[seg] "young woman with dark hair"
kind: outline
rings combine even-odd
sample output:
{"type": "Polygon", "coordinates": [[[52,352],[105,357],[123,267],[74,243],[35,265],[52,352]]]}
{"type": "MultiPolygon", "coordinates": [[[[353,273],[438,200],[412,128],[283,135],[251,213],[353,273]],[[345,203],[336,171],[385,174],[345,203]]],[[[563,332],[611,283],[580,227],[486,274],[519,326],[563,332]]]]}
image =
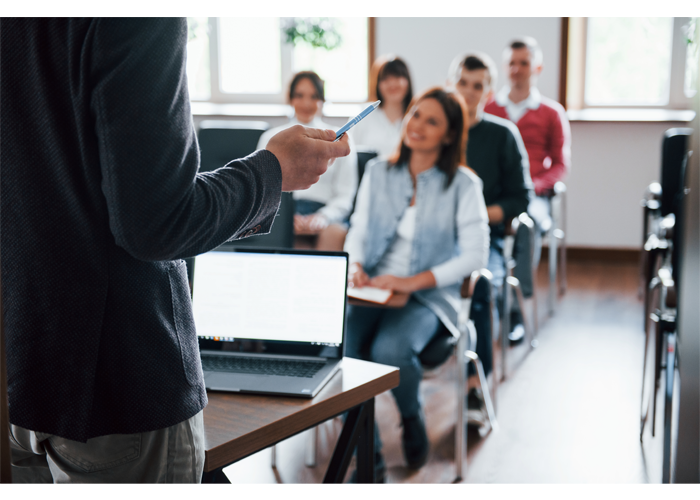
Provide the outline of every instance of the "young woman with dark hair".
{"type": "Polygon", "coordinates": [[[353,132],[355,142],[360,148],[374,150],[380,155],[387,156],[392,153],[393,149],[400,140],[401,124],[404,116],[413,97],[411,79],[407,65],[401,58],[393,56],[384,56],[377,59],[372,66],[370,73],[370,101],[382,100],[379,108],[369,115],[353,132]]]}
{"type": "MultiPolygon", "coordinates": [[[[441,327],[441,319],[449,319],[444,325],[456,324],[460,285],[465,277],[486,265],[489,248],[488,219],[479,178],[464,165],[468,122],[465,102],[459,94],[434,87],[413,100],[403,123],[401,138],[392,157],[370,161],[363,177],[345,246],[351,261],[349,281],[352,287],[370,286],[412,293],[407,305],[400,309],[389,309],[348,306],[346,355],[400,367],[401,384],[392,391],[402,416],[404,456],[410,468],[419,468],[426,462],[429,447],[418,389],[422,371],[418,355],[441,327]]],[[[376,472],[380,479],[384,471],[377,434],[376,472]]]]}
{"type": "MultiPolygon", "coordinates": [[[[341,250],[342,242],[337,240],[329,226],[343,225],[350,214],[358,183],[357,168],[357,159],[352,134],[348,134],[351,148],[350,155],[336,160],[321,177],[317,183],[305,190],[293,192],[296,205],[296,212],[294,220],[295,233],[306,235],[318,234],[316,248],[320,250],[341,250]]],[[[269,130],[262,134],[257,147],[263,150],[272,136],[282,130],[297,124],[320,129],[338,129],[323,122],[319,117],[325,98],[323,80],[313,71],[304,71],[296,74],[290,84],[288,96],[290,105],[294,108],[294,117],[286,124],[269,130]]]]}

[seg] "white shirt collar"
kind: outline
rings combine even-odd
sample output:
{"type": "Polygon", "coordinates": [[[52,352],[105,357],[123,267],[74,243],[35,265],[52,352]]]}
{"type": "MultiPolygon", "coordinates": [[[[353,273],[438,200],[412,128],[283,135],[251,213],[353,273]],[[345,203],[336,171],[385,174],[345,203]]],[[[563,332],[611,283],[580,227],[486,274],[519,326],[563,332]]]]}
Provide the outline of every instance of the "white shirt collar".
{"type": "MultiPolygon", "coordinates": [[[[531,87],[529,96],[523,101],[516,104],[534,110],[538,109],[542,100],[539,90],[535,87],[531,87]]],[[[514,105],[513,104],[509,97],[510,90],[510,86],[504,86],[497,94],[495,99],[497,104],[500,106],[505,106],[508,104],[514,105]]]]}

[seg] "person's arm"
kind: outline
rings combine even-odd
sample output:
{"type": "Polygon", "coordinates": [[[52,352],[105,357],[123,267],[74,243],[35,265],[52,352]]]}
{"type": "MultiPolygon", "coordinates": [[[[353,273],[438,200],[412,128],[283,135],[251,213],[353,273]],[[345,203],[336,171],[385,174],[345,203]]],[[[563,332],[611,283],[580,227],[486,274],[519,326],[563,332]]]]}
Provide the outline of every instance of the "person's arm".
{"type": "Polygon", "coordinates": [[[117,244],[139,260],[167,260],[192,256],[209,250],[232,238],[269,232],[285,186],[309,186],[326,167],[302,178],[295,177],[297,157],[304,161],[312,153],[322,161],[332,146],[327,135],[317,130],[310,136],[297,129],[276,140],[275,151],[258,151],[243,159],[233,161],[216,171],[198,174],[199,154],[189,102],[185,69],[187,24],[185,19],[129,18],[95,20],[85,65],[94,86],[90,89],[91,107],[94,117],[103,189],[108,211],[110,228],[117,244]]]}
{"type": "Polygon", "coordinates": [[[489,223],[495,224],[507,221],[527,210],[533,188],[529,172],[529,164],[528,157],[517,127],[513,126],[507,128],[504,141],[500,149],[499,162],[499,176],[502,187],[501,193],[495,203],[500,209],[500,220],[492,220],[492,206],[488,207],[489,211],[489,223]]]}
{"type": "Polygon", "coordinates": [[[489,230],[487,213],[483,197],[481,182],[475,175],[471,175],[473,182],[459,195],[456,220],[458,240],[459,255],[430,269],[436,281],[436,287],[443,287],[459,283],[474,271],[485,266],[488,260],[489,248],[489,230]]]}
{"type": "Polygon", "coordinates": [[[555,113],[552,113],[552,118],[548,123],[549,146],[547,153],[552,162],[550,168],[542,171],[542,173],[533,179],[536,195],[542,195],[546,190],[551,190],[556,182],[561,180],[565,177],[569,170],[571,165],[571,132],[569,123],[564,110],[561,106],[553,106],[555,113]]]}
{"type": "Polygon", "coordinates": [[[333,196],[331,200],[322,208],[317,212],[326,218],[328,222],[340,222],[346,218],[350,213],[357,188],[358,181],[357,162],[357,155],[352,137],[349,137],[349,143],[351,148],[351,152],[349,156],[339,159],[336,162],[331,168],[333,172],[328,172],[326,175],[332,174],[332,181],[331,185],[333,196]]]}
{"type": "Polygon", "coordinates": [[[345,240],[344,247],[344,251],[348,253],[350,265],[357,263],[364,266],[364,246],[370,215],[370,192],[371,194],[370,182],[371,176],[369,170],[371,164],[369,164],[368,169],[363,177],[359,187],[356,200],[355,209],[350,219],[350,227],[345,240]]]}

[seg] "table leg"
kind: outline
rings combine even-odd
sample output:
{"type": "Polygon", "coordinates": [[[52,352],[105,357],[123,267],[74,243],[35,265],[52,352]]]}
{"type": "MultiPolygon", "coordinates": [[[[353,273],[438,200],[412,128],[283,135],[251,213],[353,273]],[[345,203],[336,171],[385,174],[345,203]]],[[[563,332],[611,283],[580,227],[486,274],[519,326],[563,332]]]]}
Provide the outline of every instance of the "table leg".
{"type": "Polygon", "coordinates": [[[223,472],[223,468],[219,468],[209,472],[204,472],[202,478],[202,483],[210,483],[231,484],[227,477],[223,472]]]}
{"type": "Polygon", "coordinates": [[[365,409],[365,420],[362,432],[359,438],[357,450],[357,477],[358,483],[374,483],[374,459],[375,455],[374,444],[374,427],[375,423],[374,412],[374,397],[368,401],[364,403],[365,409]]]}
{"type": "Polygon", "coordinates": [[[355,448],[358,448],[357,460],[358,474],[358,482],[374,483],[374,398],[373,398],[353,408],[349,412],[323,481],[325,483],[342,483],[355,448]]]}

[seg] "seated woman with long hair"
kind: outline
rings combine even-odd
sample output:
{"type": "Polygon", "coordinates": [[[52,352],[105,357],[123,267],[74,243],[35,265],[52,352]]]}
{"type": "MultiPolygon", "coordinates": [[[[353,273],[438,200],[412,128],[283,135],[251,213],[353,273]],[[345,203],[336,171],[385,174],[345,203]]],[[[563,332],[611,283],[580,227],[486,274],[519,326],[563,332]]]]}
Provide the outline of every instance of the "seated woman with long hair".
{"type": "Polygon", "coordinates": [[[382,100],[379,107],[365,119],[353,132],[354,141],[360,149],[376,151],[379,156],[389,156],[394,150],[400,138],[402,120],[413,97],[412,85],[409,71],[407,65],[401,58],[391,55],[379,57],[373,64],[370,73],[370,101],[382,100]]]}
{"type": "MultiPolygon", "coordinates": [[[[294,192],[295,206],[294,229],[296,234],[307,235],[319,235],[315,247],[320,250],[342,250],[342,242],[327,232],[329,224],[345,224],[350,214],[358,183],[357,160],[352,134],[349,134],[351,152],[349,156],[337,159],[321,177],[319,181],[307,189],[294,192]]],[[[301,71],[294,76],[289,87],[288,100],[294,111],[294,117],[286,124],[262,133],[256,149],[264,149],[271,137],[280,131],[296,124],[300,124],[319,129],[335,129],[339,128],[323,122],[319,117],[325,98],[323,80],[314,71],[301,71]]]]}
{"type": "MultiPolygon", "coordinates": [[[[402,126],[401,142],[392,157],[370,161],[363,177],[345,246],[351,261],[349,280],[351,286],[370,286],[412,293],[408,302],[402,309],[394,309],[348,306],[346,355],[400,367],[400,385],[392,391],[402,417],[404,455],[409,467],[418,469],[426,462],[429,446],[419,392],[422,370],[418,356],[443,325],[456,324],[460,285],[465,277],[486,265],[489,249],[488,219],[480,179],[464,165],[468,124],[466,105],[460,95],[437,87],[423,93],[412,102],[402,126]]],[[[380,480],[384,472],[377,433],[375,468],[380,480]]]]}

